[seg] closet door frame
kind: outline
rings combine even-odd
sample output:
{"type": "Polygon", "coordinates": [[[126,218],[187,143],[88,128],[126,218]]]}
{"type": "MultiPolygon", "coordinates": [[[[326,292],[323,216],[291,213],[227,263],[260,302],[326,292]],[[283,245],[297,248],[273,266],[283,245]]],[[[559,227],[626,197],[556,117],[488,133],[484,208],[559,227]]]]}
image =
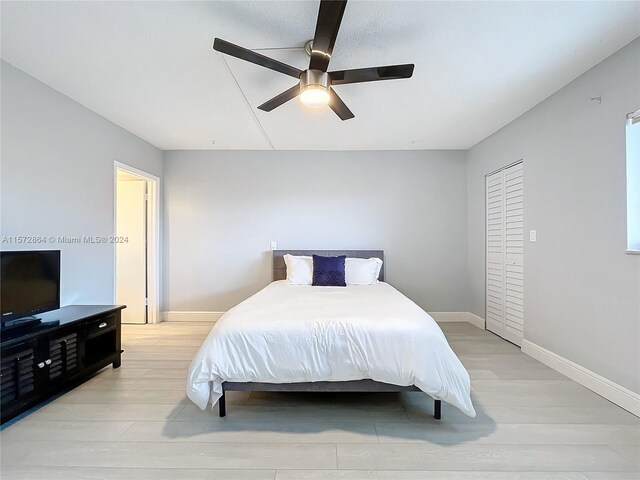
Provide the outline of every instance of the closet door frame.
{"type": "MultiPolygon", "coordinates": [[[[524,160],[520,159],[516,161],[485,174],[484,183],[484,207],[485,212],[484,223],[485,230],[484,234],[485,268],[485,329],[520,347],[521,340],[506,330],[506,263],[506,233],[506,197],[506,183],[503,176],[503,200],[502,204],[503,208],[502,217],[503,221],[502,226],[503,230],[502,235],[503,259],[502,305],[503,311],[503,323],[500,334],[488,329],[488,307],[487,303],[488,291],[488,266],[489,256],[488,233],[488,201],[487,178],[522,163],[523,177],[524,175],[524,160]]],[[[524,216],[524,188],[523,190],[523,218],[524,216]]],[[[524,268],[524,250],[521,258],[523,258],[522,265],[524,268]]],[[[523,222],[523,236],[525,231],[523,222]]]]}

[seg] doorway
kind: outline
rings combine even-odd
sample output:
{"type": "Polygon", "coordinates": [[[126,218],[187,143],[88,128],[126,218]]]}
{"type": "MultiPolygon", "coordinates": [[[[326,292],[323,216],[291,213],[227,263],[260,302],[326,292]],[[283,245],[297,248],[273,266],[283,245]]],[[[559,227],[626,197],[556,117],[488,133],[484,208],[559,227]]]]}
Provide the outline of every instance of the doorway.
{"type": "Polygon", "coordinates": [[[115,276],[114,295],[116,304],[127,306],[122,312],[122,323],[135,324],[157,323],[159,318],[158,306],[158,250],[159,225],[158,218],[158,190],[159,178],[115,161],[114,179],[115,183],[114,241],[115,257],[115,276]]]}

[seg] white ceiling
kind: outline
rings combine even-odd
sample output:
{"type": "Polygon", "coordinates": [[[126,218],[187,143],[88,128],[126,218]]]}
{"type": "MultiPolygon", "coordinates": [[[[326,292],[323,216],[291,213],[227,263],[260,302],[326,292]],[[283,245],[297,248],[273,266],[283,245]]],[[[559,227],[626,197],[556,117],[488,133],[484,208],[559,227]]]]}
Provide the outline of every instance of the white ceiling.
{"type": "Polygon", "coordinates": [[[640,1],[547,2],[350,2],[347,6],[329,70],[415,62],[413,79],[338,86],[336,90],[357,117],[343,123],[329,109],[307,110],[296,99],[268,114],[254,107],[295,84],[295,79],[212,51],[213,36],[217,36],[291,64],[304,70],[309,58],[301,48],[313,35],[319,2],[1,2],[2,58],[161,149],[454,149],[471,147],[640,35],[640,1]]]}

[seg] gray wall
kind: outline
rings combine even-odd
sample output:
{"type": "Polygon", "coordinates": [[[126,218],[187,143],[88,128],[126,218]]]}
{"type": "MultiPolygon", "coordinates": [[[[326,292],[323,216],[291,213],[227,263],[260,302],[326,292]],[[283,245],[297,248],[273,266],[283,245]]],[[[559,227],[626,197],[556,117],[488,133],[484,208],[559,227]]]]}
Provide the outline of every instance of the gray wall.
{"type": "Polygon", "coordinates": [[[640,108],[640,40],[636,40],[583,75],[509,125],[468,151],[468,181],[470,310],[484,318],[484,174],[519,159],[524,159],[525,219],[525,338],[636,392],[640,392],[640,256],[626,255],[625,118],[627,113],[640,108]],[[537,229],[538,243],[529,243],[527,231],[537,229]],[[602,96],[602,104],[590,102],[588,98],[602,96]]]}
{"type": "MultiPolygon", "coordinates": [[[[0,232],[1,236],[28,235],[41,236],[112,235],[114,231],[114,159],[158,176],[162,176],[162,155],[161,151],[37,80],[3,61],[1,65],[1,186],[0,232]]],[[[2,242],[2,250],[25,249],[62,249],[61,304],[112,303],[114,299],[114,245],[68,244],[51,243],[19,245],[2,242]]]]}
{"type": "Polygon", "coordinates": [[[385,249],[387,280],[429,311],[466,311],[467,230],[466,172],[465,153],[457,151],[351,152],[324,152],[172,151],[164,154],[165,215],[164,311],[224,311],[266,285],[271,279],[270,240],[278,241],[278,249],[385,249]]]}

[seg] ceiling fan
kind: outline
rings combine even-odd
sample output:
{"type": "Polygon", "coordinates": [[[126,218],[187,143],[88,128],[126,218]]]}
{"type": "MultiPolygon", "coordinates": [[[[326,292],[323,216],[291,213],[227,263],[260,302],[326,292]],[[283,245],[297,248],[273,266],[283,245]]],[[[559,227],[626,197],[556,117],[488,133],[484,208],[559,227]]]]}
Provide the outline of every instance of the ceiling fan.
{"type": "Polygon", "coordinates": [[[354,117],[354,115],[340,98],[332,87],[336,85],[384,80],[411,78],[415,64],[407,64],[334,71],[327,71],[342,18],[348,0],[321,0],[314,38],[305,47],[310,55],[309,69],[301,70],[268,57],[218,38],[214,39],[213,48],[217,51],[299,79],[296,85],[274,97],[257,108],[269,112],[299,95],[303,104],[312,107],[329,106],[343,121],[354,117]]]}

